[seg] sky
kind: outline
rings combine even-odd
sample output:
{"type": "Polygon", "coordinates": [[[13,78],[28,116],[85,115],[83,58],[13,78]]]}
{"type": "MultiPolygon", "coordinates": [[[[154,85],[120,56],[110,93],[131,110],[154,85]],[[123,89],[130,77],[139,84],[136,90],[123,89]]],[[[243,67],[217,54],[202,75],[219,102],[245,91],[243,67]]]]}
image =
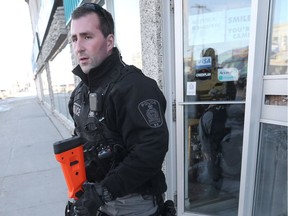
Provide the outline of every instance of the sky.
{"type": "Polygon", "coordinates": [[[20,83],[29,81],[33,76],[31,65],[32,40],[32,33],[29,10],[28,4],[23,0],[14,0],[13,2],[9,1],[1,1],[0,14],[0,24],[1,30],[0,37],[1,47],[0,62],[1,66],[0,73],[0,89],[5,89],[10,88],[18,82],[20,83]]]}

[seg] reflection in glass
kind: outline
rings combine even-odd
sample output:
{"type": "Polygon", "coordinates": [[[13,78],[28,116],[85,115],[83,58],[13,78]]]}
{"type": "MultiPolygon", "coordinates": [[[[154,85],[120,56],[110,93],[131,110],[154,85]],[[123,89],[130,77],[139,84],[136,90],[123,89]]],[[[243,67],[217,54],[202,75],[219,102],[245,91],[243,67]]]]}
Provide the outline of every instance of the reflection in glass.
{"type": "Polygon", "coordinates": [[[271,25],[270,30],[267,55],[268,53],[268,65],[266,71],[266,75],[275,75],[288,74],[288,15],[287,11],[288,5],[288,0],[275,0],[271,1],[272,5],[272,18],[270,21],[271,25]]]}
{"type": "Polygon", "coordinates": [[[221,215],[237,215],[239,193],[241,168],[242,148],[244,120],[244,113],[245,105],[241,104],[221,105],[214,105],[200,105],[186,106],[185,112],[186,118],[186,131],[187,143],[185,147],[185,170],[187,170],[187,188],[185,188],[186,196],[185,210],[199,213],[221,215]]]}
{"type": "Polygon", "coordinates": [[[269,105],[284,106],[288,106],[288,96],[286,95],[265,95],[265,105],[269,105]]]}
{"type": "Polygon", "coordinates": [[[254,206],[254,215],[269,216],[275,215],[276,216],[282,216],[287,215],[287,145],[287,130],[288,130],[287,126],[274,125],[270,124],[262,124],[261,138],[258,153],[259,158],[258,159],[257,169],[256,184],[254,206]]]}
{"type": "Polygon", "coordinates": [[[222,100],[243,100],[243,98],[231,98],[229,95],[229,83],[233,82],[239,85],[246,86],[247,69],[250,19],[250,0],[240,1],[217,1],[207,0],[203,1],[191,0],[185,0],[183,9],[184,13],[183,19],[184,25],[184,83],[185,101],[208,101],[215,100],[215,91],[222,100]],[[194,89],[188,88],[194,86],[194,89]]]}

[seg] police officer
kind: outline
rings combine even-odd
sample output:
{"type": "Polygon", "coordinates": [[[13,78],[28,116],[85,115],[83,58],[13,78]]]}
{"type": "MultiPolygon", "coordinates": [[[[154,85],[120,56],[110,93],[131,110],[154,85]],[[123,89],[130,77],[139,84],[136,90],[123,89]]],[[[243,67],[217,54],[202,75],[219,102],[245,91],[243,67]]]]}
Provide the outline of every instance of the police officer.
{"type": "Polygon", "coordinates": [[[164,115],[166,107],[166,101],[156,82],[146,76],[136,67],[127,65],[122,61],[120,53],[114,45],[114,22],[110,13],[97,4],[91,3],[86,3],[76,8],[72,15],[71,28],[71,39],[74,52],[79,64],[72,72],[82,80],[72,93],[69,103],[69,110],[75,124],[75,133],[88,141],[84,144],[87,176],[87,182],[83,185],[84,192],[76,202],[74,206],[74,214],[78,216],[87,215],[136,215],[140,216],[159,215],[156,199],[166,191],[167,187],[164,174],[161,169],[168,147],[168,131],[164,115]],[[98,195],[103,202],[99,204],[99,200],[94,197],[98,195]]]}

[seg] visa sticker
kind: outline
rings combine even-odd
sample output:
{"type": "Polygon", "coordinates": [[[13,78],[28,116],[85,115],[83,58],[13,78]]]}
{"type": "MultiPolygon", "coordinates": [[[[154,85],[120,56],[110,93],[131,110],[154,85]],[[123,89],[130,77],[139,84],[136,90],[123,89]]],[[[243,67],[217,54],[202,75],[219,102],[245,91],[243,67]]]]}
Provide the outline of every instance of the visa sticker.
{"type": "Polygon", "coordinates": [[[205,68],[211,68],[212,66],[212,59],[209,55],[208,57],[203,57],[196,61],[196,69],[205,68]]]}

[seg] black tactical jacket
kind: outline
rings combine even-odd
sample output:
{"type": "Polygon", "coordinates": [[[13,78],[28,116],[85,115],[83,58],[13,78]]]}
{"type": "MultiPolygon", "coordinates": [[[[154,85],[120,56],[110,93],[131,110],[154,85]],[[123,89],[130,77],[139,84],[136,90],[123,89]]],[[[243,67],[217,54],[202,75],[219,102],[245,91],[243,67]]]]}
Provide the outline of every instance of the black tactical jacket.
{"type": "Polygon", "coordinates": [[[88,75],[84,74],[78,65],[72,72],[81,78],[81,81],[71,95],[69,103],[69,111],[74,121],[77,134],[98,146],[101,136],[96,123],[93,127],[93,122],[95,122],[95,113],[91,112],[89,108],[89,93],[96,92],[103,94],[103,103],[102,111],[99,116],[102,125],[104,125],[105,140],[113,140],[112,143],[122,146],[125,151],[125,155],[116,166],[112,166],[101,182],[102,186],[105,186],[114,197],[121,197],[133,193],[157,195],[166,191],[167,187],[164,174],[161,169],[164,158],[168,149],[168,131],[164,115],[166,107],[166,101],[161,91],[154,80],[145,76],[140,70],[133,66],[127,66],[122,61],[118,49],[114,48],[113,53],[99,66],[91,70],[88,75]]]}

